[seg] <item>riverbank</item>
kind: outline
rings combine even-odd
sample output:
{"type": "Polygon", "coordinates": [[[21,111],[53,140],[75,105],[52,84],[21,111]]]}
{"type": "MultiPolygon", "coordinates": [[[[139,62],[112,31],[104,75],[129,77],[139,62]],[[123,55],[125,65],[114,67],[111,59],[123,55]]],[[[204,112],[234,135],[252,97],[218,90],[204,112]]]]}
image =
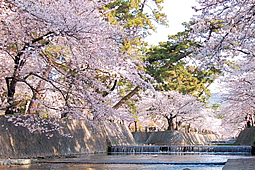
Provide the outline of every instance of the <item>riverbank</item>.
{"type": "Polygon", "coordinates": [[[67,120],[66,123],[58,122],[63,128],[60,131],[65,134],[70,134],[72,138],[63,136],[57,132],[52,132],[53,136],[49,139],[46,135],[42,133],[37,131],[33,133],[30,133],[27,128],[15,125],[7,120],[4,116],[0,116],[0,159],[17,158],[38,158],[61,155],[72,155],[94,153],[106,152],[109,146],[124,145],[135,145],[133,137],[127,126],[118,123],[114,123],[107,121],[100,123],[96,121],[74,120],[67,120]]]}
{"type": "Polygon", "coordinates": [[[252,128],[247,128],[240,132],[236,141],[235,144],[240,145],[251,146],[255,147],[255,127],[250,127],[252,128]]]}
{"type": "MultiPolygon", "coordinates": [[[[4,116],[0,116],[0,164],[6,168],[16,166],[21,168],[24,166],[33,167],[42,164],[47,164],[44,160],[48,159],[52,160],[56,159],[60,161],[70,159],[70,164],[76,164],[73,160],[77,159],[81,156],[87,155],[88,158],[96,154],[92,153],[105,153],[110,146],[137,146],[131,133],[127,127],[118,123],[112,123],[107,121],[103,123],[93,122],[95,121],[73,120],[69,120],[65,123],[59,123],[63,128],[61,133],[70,133],[72,138],[65,137],[54,131],[53,136],[50,140],[46,135],[39,132],[31,133],[26,128],[18,126],[14,126],[14,124],[8,121],[4,116]],[[19,159],[21,158],[32,158],[30,159],[19,159]]],[[[166,132],[152,133],[146,136],[143,133],[139,132],[140,138],[144,141],[151,141],[146,144],[155,144],[161,142],[164,144],[173,144],[189,142],[188,145],[193,144],[202,145],[209,141],[217,140],[217,136],[207,136],[202,138],[195,134],[183,134],[177,131],[173,132],[166,132]],[[196,143],[202,141],[204,143],[196,143]]],[[[254,166],[255,159],[250,159],[244,160],[245,156],[240,160],[236,158],[233,162],[231,158],[220,163],[225,164],[224,169],[233,169],[233,167],[243,167],[244,169],[248,169],[254,166]]],[[[254,143],[254,128],[250,128],[241,133],[236,141],[237,145],[243,144],[244,145],[249,146],[254,143]]],[[[97,164],[87,158],[87,162],[78,162],[79,164],[86,163],[86,166],[92,163],[97,164]]],[[[149,159],[147,155],[141,156],[142,160],[149,159]]],[[[110,157],[103,157],[107,160],[112,158],[108,155],[110,157]]],[[[155,154],[153,157],[160,157],[159,155],[155,154]]],[[[138,159],[133,156],[129,159],[138,159]]],[[[123,166],[127,162],[123,161],[123,166]]],[[[121,157],[117,159],[123,159],[121,157]]],[[[184,161],[187,158],[183,158],[184,161]]],[[[137,141],[139,140],[135,137],[137,141]]]]}

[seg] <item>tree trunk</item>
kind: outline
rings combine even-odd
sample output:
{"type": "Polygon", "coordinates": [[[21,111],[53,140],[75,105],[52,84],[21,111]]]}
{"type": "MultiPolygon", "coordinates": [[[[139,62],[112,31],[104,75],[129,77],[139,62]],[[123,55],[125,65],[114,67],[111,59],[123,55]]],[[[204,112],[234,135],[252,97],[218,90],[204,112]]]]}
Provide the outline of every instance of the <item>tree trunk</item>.
{"type": "Polygon", "coordinates": [[[113,108],[117,110],[118,109],[124,104],[134,95],[140,90],[140,87],[138,86],[136,86],[133,90],[121,99],[118,103],[113,106],[113,108]]]}
{"type": "Polygon", "coordinates": [[[8,105],[6,109],[5,114],[13,114],[14,112],[15,107],[14,104],[14,95],[16,90],[16,86],[18,81],[19,74],[19,70],[23,67],[24,63],[25,62],[21,60],[20,57],[23,53],[21,52],[22,53],[18,53],[16,57],[15,55],[14,62],[14,71],[12,77],[7,77],[5,78],[6,80],[8,98],[7,101],[8,105]]]}
{"type": "Polygon", "coordinates": [[[170,116],[165,116],[165,118],[166,118],[168,123],[168,127],[167,130],[174,130],[174,118],[176,118],[177,115],[175,115],[173,116],[171,113],[170,116]]]}
{"type": "Polygon", "coordinates": [[[253,128],[254,124],[254,114],[251,114],[251,125],[253,128]]]}
{"type": "Polygon", "coordinates": [[[174,126],[173,128],[174,123],[173,119],[170,117],[171,118],[167,119],[168,123],[168,127],[167,130],[174,130],[174,126]]]}
{"type": "Polygon", "coordinates": [[[190,125],[191,127],[190,122],[189,124],[185,126],[185,131],[186,133],[190,133],[190,125]]]}
{"type": "MultiPolygon", "coordinates": [[[[39,99],[41,95],[41,91],[42,91],[46,84],[46,82],[42,80],[40,80],[36,88],[35,92],[33,92],[33,96],[31,101],[29,105],[28,113],[34,116],[36,113],[36,111],[38,104],[35,100],[39,99]]],[[[52,66],[50,66],[48,65],[43,73],[43,78],[48,79],[51,69],[52,71],[52,66]]]]}
{"type": "Polygon", "coordinates": [[[176,121],[176,130],[180,130],[181,128],[182,122],[180,121],[176,121]]]}
{"type": "Polygon", "coordinates": [[[6,78],[6,81],[8,93],[6,94],[8,94],[8,98],[7,101],[8,105],[6,109],[5,114],[13,114],[14,112],[14,97],[17,81],[15,78],[8,78],[10,77],[6,78]]]}
{"type": "Polygon", "coordinates": [[[167,118],[168,126],[167,130],[174,130],[173,125],[173,120],[170,116],[170,118],[167,118]]]}
{"type": "Polygon", "coordinates": [[[135,132],[137,132],[137,121],[134,121],[135,127],[135,132]]]}
{"type": "MultiPolygon", "coordinates": [[[[17,54],[14,58],[14,71],[12,77],[6,77],[6,81],[8,93],[8,99],[7,101],[8,105],[6,109],[5,114],[13,114],[14,112],[15,107],[14,104],[14,96],[16,87],[19,77],[19,72],[24,65],[26,60],[21,59],[21,57],[24,53],[23,51],[27,50],[30,46],[29,43],[25,43],[23,47],[17,54]],[[11,83],[10,81],[11,79],[11,83]]],[[[49,32],[44,35],[39,37],[32,40],[32,44],[36,43],[39,41],[43,40],[44,38],[45,37],[51,34],[54,34],[54,32],[49,32]]],[[[48,42],[43,42],[45,43],[41,45],[43,46],[48,44],[48,42]]]]}

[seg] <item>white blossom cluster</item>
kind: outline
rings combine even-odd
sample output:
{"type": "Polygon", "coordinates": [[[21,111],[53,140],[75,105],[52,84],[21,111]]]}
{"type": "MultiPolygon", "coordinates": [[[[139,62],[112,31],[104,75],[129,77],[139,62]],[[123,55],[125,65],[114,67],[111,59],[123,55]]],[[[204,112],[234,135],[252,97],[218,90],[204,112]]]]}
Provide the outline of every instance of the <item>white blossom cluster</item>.
{"type": "Polygon", "coordinates": [[[255,21],[255,14],[254,0],[198,0],[200,7],[194,8],[200,14],[193,17],[193,23],[196,23],[192,27],[193,30],[192,37],[197,40],[201,42],[201,47],[197,48],[198,57],[202,62],[202,64],[205,68],[209,64],[211,65],[226,66],[226,61],[230,60],[234,58],[242,56],[243,57],[250,58],[254,57],[255,53],[254,49],[255,21]]]}
{"type": "MultiPolygon", "coordinates": [[[[49,139],[53,137],[53,132],[59,132],[59,134],[65,137],[73,138],[72,137],[70,134],[63,133],[61,130],[62,128],[55,120],[57,119],[47,119],[40,117],[34,117],[27,115],[23,116],[19,115],[17,116],[5,116],[10,123],[11,121],[14,125],[15,126],[20,126],[24,127],[28,129],[30,133],[39,132],[45,134],[45,136],[49,139]]],[[[4,126],[3,124],[2,126],[4,126]]]]}

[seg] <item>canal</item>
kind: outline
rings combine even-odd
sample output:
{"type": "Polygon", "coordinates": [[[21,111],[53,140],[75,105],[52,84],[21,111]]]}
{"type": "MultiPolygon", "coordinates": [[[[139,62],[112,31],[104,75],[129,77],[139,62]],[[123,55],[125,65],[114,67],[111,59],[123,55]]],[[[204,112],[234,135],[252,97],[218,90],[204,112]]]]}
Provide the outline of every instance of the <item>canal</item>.
{"type": "Polygon", "coordinates": [[[95,169],[100,170],[127,170],[131,169],[136,170],[144,169],[151,170],[155,169],[170,170],[174,169],[175,170],[221,170],[229,158],[230,159],[238,159],[253,158],[255,157],[248,154],[242,155],[228,155],[208,154],[204,153],[202,154],[180,153],[170,154],[154,153],[149,154],[93,154],[74,156],[71,158],[61,158],[39,159],[36,164],[26,165],[14,165],[0,166],[0,169],[5,170],[19,170],[23,169],[32,170],[60,170],[64,169],[71,170],[87,169],[91,170],[95,169]]]}

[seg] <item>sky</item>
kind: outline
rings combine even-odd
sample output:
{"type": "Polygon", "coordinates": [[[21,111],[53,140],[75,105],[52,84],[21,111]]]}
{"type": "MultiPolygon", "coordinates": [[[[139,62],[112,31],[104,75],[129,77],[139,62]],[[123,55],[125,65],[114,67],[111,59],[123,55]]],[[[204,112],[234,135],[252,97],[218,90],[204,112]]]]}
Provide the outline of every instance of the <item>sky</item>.
{"type": "Polygon", "coordinates": [[[167,15],[168,23],[169,27],[157,25],[157,32],[149,36],[145,39],[150,45],[156,45],[159,43],[157,42],[162,42],[167,41],[167,39],[168,35],[172,35],[176,34],[176,33],[184,30],[184,28],[182,25],[183,22],[187,22],[191,20],[190,19],[195,13],[195,11],[190,7],[195,6],[198,4],[195,0],[165,0],[163,7],[163,12],[167,15]]]}

